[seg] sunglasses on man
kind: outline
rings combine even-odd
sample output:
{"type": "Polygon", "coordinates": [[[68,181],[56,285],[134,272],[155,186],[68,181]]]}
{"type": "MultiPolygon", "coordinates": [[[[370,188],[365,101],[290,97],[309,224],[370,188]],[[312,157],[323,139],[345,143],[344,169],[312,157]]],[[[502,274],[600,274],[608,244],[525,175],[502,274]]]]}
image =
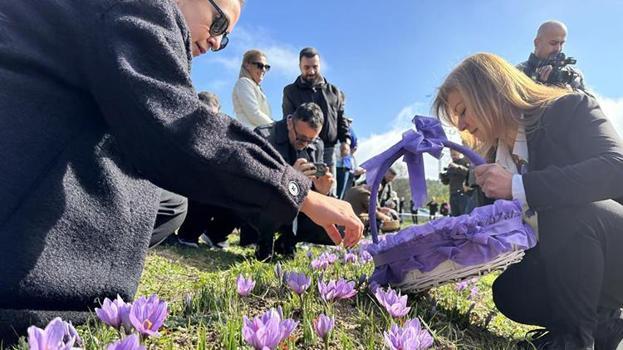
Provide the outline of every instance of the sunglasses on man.
{"type": "Polygon", "coordinates": [[[269,71],[271,68],[272,67],[268,64],[264,64],[260,62],[252,62],[250,63],[254,65],[259,69],[261,70],[266,69],[264,70],[269,71]]]}
{"type": "Polygon", "coordinates": [[[217,5],[214,0],[208,0],[216,10],[218,14],[213,20],[209,30],[211,36],[216,37],[222,35],[222,37],[219,49],[212,49],[212,51],[219,51],[225,48],[229,41],[227,29],[229,28],[229,20],[223,11],[217,5]]]}

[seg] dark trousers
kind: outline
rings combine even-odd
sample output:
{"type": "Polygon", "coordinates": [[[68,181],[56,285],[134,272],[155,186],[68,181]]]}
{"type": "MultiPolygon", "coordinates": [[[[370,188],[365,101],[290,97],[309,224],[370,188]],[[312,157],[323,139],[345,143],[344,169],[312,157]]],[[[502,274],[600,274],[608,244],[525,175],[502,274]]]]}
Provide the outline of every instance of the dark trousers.
{"type": "Polygon", "coordinates": [[[574,335],[580,344],[590,345],[598,320],[598,312],[605,313],[620,308],[623,304],[623,221],[623,206],[613,201],[609,200],[578,207],[546,211],[539,213],[539,241],[536,247],[526,252],[524,259],[519,263],[511,266],[497,278],[493,286],[493,299],[498,309],[509,318],[520,323],[543,326],[555,332],[574,335]]]}
{"type": "Polygon", "coordinates": [[[188,207],[188,202],[186,198],[177,194],[164,190],[163,190],[161,194],[159,207],[157,216],[149,246],[153,247],[159,244],[172,234],[181,226],[185,219],[188,207]]]}
{"type": "Polygon", "coordinates": [[[450,194],[450,208],[452,216],[458,216],[463,215],[466,211],[467,198],[464,192],[460,191],[455,191],[450,194]]]}
{"type": "Polygon", "coordinates": [[[205,233],[214,244],[225,241],[235,228],[241,226],[241,221],[235,213],[229,209],[205,204],[191,200],[189,200],[188,207],[188,213],[185,220],[178,231],[178,237],[183,240],[190,242],[196,243],[200,235],[205,233]]]}

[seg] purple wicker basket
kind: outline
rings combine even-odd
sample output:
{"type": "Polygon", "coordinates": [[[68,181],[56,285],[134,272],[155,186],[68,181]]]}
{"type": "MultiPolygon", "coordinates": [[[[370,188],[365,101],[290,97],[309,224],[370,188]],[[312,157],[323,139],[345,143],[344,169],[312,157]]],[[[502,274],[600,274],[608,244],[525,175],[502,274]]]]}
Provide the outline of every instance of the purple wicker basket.
{"type": "Polygon", "coordinates": [[[448,140],[439,121],[435,118],[416,116],[413,120],[416,128],[404,132],[402,140],[387,150],[362,164],[367,171],[366,176],[371,187],[371,196],[369,212],[370,229],[373,242],[364,247],[374,258],[375,269],[371,279],[383,285],[389,284],[406,291],[421,291],[448,282],[457,281],[498,269],[504,269],[510,264],[520,261],[523,256],[523,251],[536,245],[535,235],[530,226],[523,222],[521,205],[517,201],[499,200],[493,204],[477,208],[470,214],[457,217],[445,217],[420,225],[415,225],[391,234],[379,237],[376,219],[377,197],[380,183],[384,175],[394,162],[403,156],[407,165],[413,201],[416,206],[421,206],[427,197],[424,170],[423,153],[428,153],[439,159],[444,147],[462,152],[475,165],[483,164],[484,160],[472,150],[448,140]]]}

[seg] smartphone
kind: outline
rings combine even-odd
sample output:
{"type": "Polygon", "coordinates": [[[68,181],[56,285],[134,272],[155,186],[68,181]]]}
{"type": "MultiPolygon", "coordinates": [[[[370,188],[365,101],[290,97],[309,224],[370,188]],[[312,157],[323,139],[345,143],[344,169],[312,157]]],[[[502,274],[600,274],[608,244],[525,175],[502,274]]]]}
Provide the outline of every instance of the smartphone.
{"type": "Polygon", "coordinates": [[[328,168],[326,164],[324,163],[314,163],[314,166],[316,171],[314,174],[314,176],[319,177],[326,175],[328,168]]]}

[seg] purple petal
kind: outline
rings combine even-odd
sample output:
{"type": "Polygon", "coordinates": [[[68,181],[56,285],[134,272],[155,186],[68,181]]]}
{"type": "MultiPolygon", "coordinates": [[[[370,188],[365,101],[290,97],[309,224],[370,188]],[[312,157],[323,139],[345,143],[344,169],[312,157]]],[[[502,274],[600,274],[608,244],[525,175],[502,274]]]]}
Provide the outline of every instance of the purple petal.
{"type": "Polygon", "coordinates": [[[129,336],[108,346],[106,350],[145,350],[145,347],[140,344],[139,337],[134,334],[129,336]]]}

